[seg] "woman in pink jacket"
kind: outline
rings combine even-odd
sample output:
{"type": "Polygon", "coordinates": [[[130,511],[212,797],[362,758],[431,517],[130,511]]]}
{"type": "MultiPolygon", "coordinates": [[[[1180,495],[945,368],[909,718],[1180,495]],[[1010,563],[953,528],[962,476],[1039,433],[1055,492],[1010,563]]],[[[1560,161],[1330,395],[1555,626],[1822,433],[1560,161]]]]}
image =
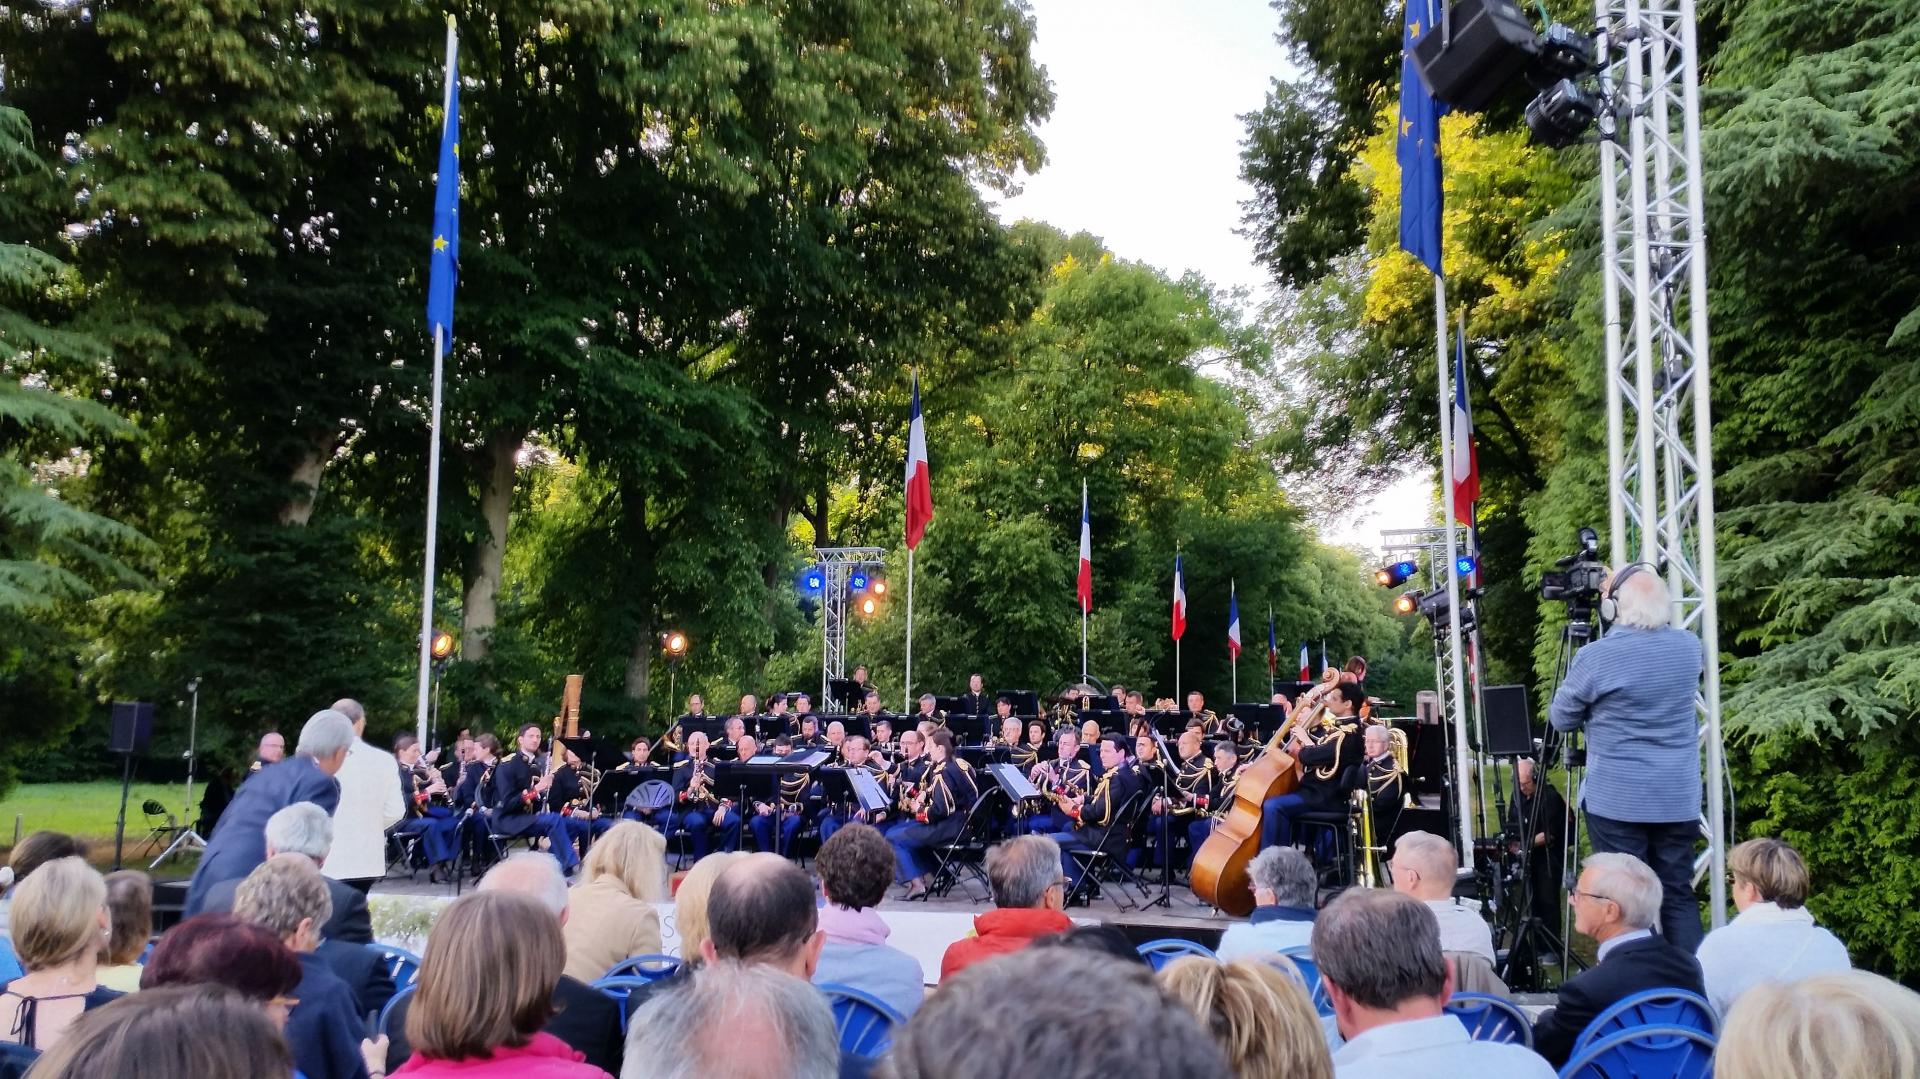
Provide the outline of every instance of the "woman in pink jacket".
{"type": "Polygon", "coordinates": [[[542,1029],[553,1014],[551,1000],[565,961],[565,947],[558,920],[533,898],[505,892],[468,893],[448,906],[435,923],[429,938],[404,1028],[415,1054],[393,1074],[421,1079],[492,1077],[516,1079],[605,1079],[605,1072],[584,1062],[584,1057],[542,1029]]]}

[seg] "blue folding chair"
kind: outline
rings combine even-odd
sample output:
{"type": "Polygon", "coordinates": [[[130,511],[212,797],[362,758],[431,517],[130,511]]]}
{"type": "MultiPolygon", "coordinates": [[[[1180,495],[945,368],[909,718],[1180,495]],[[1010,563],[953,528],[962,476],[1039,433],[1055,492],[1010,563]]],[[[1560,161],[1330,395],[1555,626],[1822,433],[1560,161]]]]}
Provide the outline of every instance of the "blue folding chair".
{"type": "Polygon", "coordinates": [[[634,990],[652,983],[655,979],[642,976],[626,975],[609,975],[595,981],[591,985],[612,998],[619,1006],[623,1033],[626,1028],[631,1009],[631,995],[634,990]]]}
{"type": "Polygon", "coordinates": [[[1309,946],[1295,946],[1278,953],[1294,963],[1317,1014],[1328,1018],[1334,1014],[1331,1000],[1327,993],[1309,946]]]}
{"type": "Polygon", "coordinates": [[[1531,1049],[1533,1044],[1531,1023],[1525,1012],[1507,999],[1489,994],[1465,992],[1453,994],[1443,1009],[1458,1018],[1473,1040],[1518,1044],[1531,1049]]]}
{"type": "Polygon", "coordinates": [[[1650,1025],[1687,1027],[1712,1035],[1717,1034],[1718,1018],[1708,1000],[1690,991],[1670,988],[1648,990],[1626,997],[1604,1010],[1587,1025],[1576,1040],[1572,1052],[1577,1056],[1584,1048],[1600,1039],[1626,1029],[1650,1025]]]}
{"type": "Polygon", "coordinates": [[[382,967],[389,975],[397,989],[413,985],[416,981],[421,963],[420,957],[404,949],[394,946],[383,944],[376,941],[366,946],[380,955],[382,967]]]}
{"type": "Polygon", "coordinates": [[[1218,961],[1214,952],[1195,942],[1180,938],[1161,938],[1140,945],[1136,951],[1148,961],[1154,970],[1158,971],[1174,959],[1184,956],[1194,956],[1218,961]]]}
{"type": "Polygon", "coordinates": [[[417,989],[417,984],[410,984],[401,988],[391,997],[381,1009],[377,1021],[377,1030],[379,1034],[386,1036],[389,1032],[389,1024],[396,1007],[402,1000],[411,996],[417,989]]]}
{"type": "Polygon", "coordinates": [[[1686,1026],[1647,1025],[1614,1032],[1575,1052],[1573,1057],[1559,1073],[1560,1079],[1711,1079],[1715,1039],[1711,1034],[1686,1026]]]}
{"type": "Polygon", "coordinates": [[[881,1000],[866,992],[844,985],[828,983],[817,987],[826,997],[834,1016],[841,1052],[866,1057],[879,1057],[889,1048],[894,1027],[906,1023],[905,1017],[881,1000]]]}
{"type": "Polygon", "coordinates": [[[618,977],[637,977],[652,981],[672,976],[681,968],[682,960],[677,957],[663,954],[648,954],[628,958],[617,963],[604,973],[603,978],[618,977]]]}

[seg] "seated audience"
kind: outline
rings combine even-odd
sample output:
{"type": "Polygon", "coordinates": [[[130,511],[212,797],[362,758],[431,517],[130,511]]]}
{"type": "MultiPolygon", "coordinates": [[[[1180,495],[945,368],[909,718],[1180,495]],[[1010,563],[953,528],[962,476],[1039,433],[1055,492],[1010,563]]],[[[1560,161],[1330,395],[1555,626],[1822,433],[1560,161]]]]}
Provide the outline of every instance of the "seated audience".
{"type": "Polygon", "coordinates": [[[1719,1079],[1809,1079],[1813,1077],[1873,1077],[1877,1079],[1914,1079],[1920,1075],[1920,994],[1876,974],[1860,971],[1813,974],[1790,982],[1762,980],[1740,996],[1721,1024],[1712,1068],[1719,1079]]]}
{"type": "Polygon", "coordinates": [[[1475,1079],[1553,1079],[1554,1071],[1541,1057],[1519,1045],[1473,1040],[1459,1020],[1442,1010],[1452,991],[1452,973],[1441,951],[1437,921],[1430,906],[1402,893],[1381,890],[1348,890],[1327,905],[1316,920],[1311,946],[1344,1043],[1332,1056],[1338,1079],[1405,1079],[1409,1076],[1469,1076],[1475,1079]]]}
{"type": "Polygon", "coordinates": [[[1259,852],[1247,868],[1256,905],[1247,922],[1231,925],[1223,934],[1215,954],[1224,962],[1243,956],[1283,952],[1288,948],[1309,946],[1314,918],[1318,878],[1310,859],[1293,847],[1270,847],[1259,852]]]}
{"type": "Polygon", "coordinates": [[[730,960],[710,963],[678,991],[659,994],[632,1016],[622,1079],[832,1079],[841,1072],[834,1017],[823,995],[804,980],[780,970],[730,960]]]}
{"type": "Polygon", "coordinates": [[[93,1079],[137,1076],[143,1079],[277,1079],[294,1075],[291,1055],[277,1028],[256,1005],[230,990],[200,986],[178,986],[142,992],[86,1014],[70,1027],[60,1045],[45,1053],[30,1071],[34,1079],[93,1079]]]}
{"type": "Polygon", "coordinates": [[[1061,869],[1059,846],[1046,836],[1032,835],[1009,839],[988,850],[985,867],[996,909],[973,917],[975,936],[958,940],[947,947],[942,960],[942,981],[975,962],[1024,948],[1040,936],[1068,931],[1074,924],[1063,911],[1067,881],[1061,869]]]}
{"type": "Polygon", "coordinates": [[[781,856],[759,851],[736,861],[715,879],[707,904],[708,936],[700,946],[704,963],[725,960],[776,967],[803,979],[811,979],[825,938],[818,928],[818,912],[812,884],[805,872],[781,856]]]}
{"type": "Polygon", "coordinates": [[[1199,957],[1183,957],[1172,962],[1156,975],[1161,988],[1205,1024],[1226,1055],[1235,1079],[1331,1079],[1333,1071],[1320,1020],[1307,994],[1296,979],[1270,963],[1250,957],[1223,963],[1199,957]]]}
{"type": "Polygon", "coordinates": [[[296,1064],[306,1079],[365,1079],[370,1072],[382,1072],[387,1038],[360,1039],[364,1026],[351,990],[315,952],[319,942],[319,929],[330,913],[330,899],[326,881],[312,861],[303,855],[283,854],[268,859],[243,879],[235,895],[234,915],[272,931],[295,953],[303,972],[285,1030],[296,1064]]]}
{"type": "MultiPolygon", "coordinates": [[[[619,1073],[623,1039],[620,1006],[605,994],[561,972],[549,988],[552,1002],[543,1030],[584,1055],[586,1063],[614,1075],[619,1073]]],[[[494,866],[480,881],[479,893],[504,892],[536,899],[554,925],[563,928],[569,917],[569,890],[557,860],[548,854],[520,851],[494,866]]],[[[388,1067],[396,1070],[412,1053],[407,1017],[414,997],[400,997],[389,1017],[388,1067]]],[[[489,937],[483,931],[472,942],[482,949],[482,964],[489,937]]]]}
{"type": "Polygon", "coordinates": [[[1032,1076],[1047,1079],[1116,1079],[1136,1076],[1157,1079],[1219,1079],[1232,1074],[1218,1045],[1189,1011],[1174,1004],[1158,989],[1148,968],[1071,948],[1029,949],[981,962],[943,982],[905,1026],[895,1032],[893,1043],[876,1074],[901,1079],[979,1079],[984,1076],[1032,1076]]]}
{"type": "Polygon", "coordinates": [[[596,1079],[604,1073],[547,1029],[556,1012],[555,985],[562,976],[564,946],[560,923],[538,899],[496,887],[460,897],[441,912],[428,938],[415,992],[409,997],[404,1032],[414,1054],[393,1075],[433,1079],[452,1076],[503,1077],[510,1079],[596,1079]]]}
{"type": "Polygon", "coordinates": [[[103,964],[96,977],[102,986],[123,992],[133,992],[139,988],[142,969],[138,962],[153,936],[152,899],[152,882],[146,873],[136,870],[120,870],[105,877],[110,934],[103,964]]]}
{"type": "MultiPolygon", "coordinates": [[[[306,855],[317,867],[326,861],[333,845],[334,823],[331,815],[312,802],[297,802],[272,813],[264,826],[266,857],[284,854],[306,855]]],[[[365,895],[345,882],[326,877],[333,910],[321,931],[323,940],[362,944],[372,943],[371,919],[365,895]]],[[[199,911],[230,911],[241,877],[210,884],[200,906],[199,911]]]]}
{"type": "Polygon", "coordinates": [[[26,974],[7,983],[0,995],[0,1039],[45,1051],[57,1046],[66,1031],[83,1013],[118,999],[122,993],[97,985],[98,959],[109,932],[105,885],[99,873],[77,857],[63,857],[42,864],[17,887],[11,914],[11,931],[16,952],[26,974]]]}
{"type": "Polygon", "coordinates": [[[1648,989],[1671,988],[1704,993],[1700,966],[1693,955],[1651,931],[1661,915],[1662,884],[1648,865],[1628,854],[1606,853],[1587,857],[1576,887],[1570,894],[1575,929],[1598,942],[1596,965],[1561,985],[1557,1005],[1537,1018],[1534,1029],[1536,1050],[1557,1067],[1566,1063],[1579,1033],[1605,1008],[1629,996],[1648,989]]]}
{"type": "Polygon", "coordinates": [[[634,821],[621,821],[594,842],[582,865],[579,883],[571,892],[568,914],[563,931],[566,943],[566,975],[586,983],[602,977],[614,964],[634,956],[660,953],[662,946],[661,922],[653,904],[668,899],[664,838],[652,828],[634,821]]]}
{"type": "Polygon", "coordinates": [[[70,857],[85,859],[87,851],[84,843],[63,833],[39,831],[27,835],[14,846],[7,865],[0,868],[0,898],[0,986],[25,974],[13,949],[9,925],[9,916],[15,890],[35,869],[54,859],[70,857]]]}
{"type": "Polygon", "coordinates": [[[1817,925],[1805,906],[1810,882],[1806,863],[1792,847],[1779,839],[1761,838],[1740,843],[1728,853],[1727,862],[1732,880],[1731,895],[1738,914],[1730,923],[1708,934],[1697,950],[1708,998],[1718,1012],[1724,1016],[1739,996],[1763,980],[1789,982],[1812,975],[1850,970],[1851,964],[1846,948],[1831,932],[1817,925]]]}
{"type": "Polygon", "coordinates": [[[816,864],[826,905],[818,910],[819,925],[826,938],[812,979],[818,984],[838,984],[868,992],[910,1017],[924,996],[925,973],[917,959],[886,943],[891,929],[875,908],[884,899],[895,869],[893,849],[877,830],[859,822],[843,826],[819,849],[816,864]]]}
{"type": "Polygon", "coordinates": [[[1425,902],[1434,913],[1439,926],[1442,951],[1449,953],[1472,952],[1492,964],[1495,960],[1490,926],[1477,904],[1453,896],[1458,860],[1454,846],[1445,838],[1423,831],[1409,831],[1399,838],[1388,866],[1393,889],[1425,902]]]}
{"type": "Polygon", "coordinates": [[[683,970],[700,964],[703,946],[709,935],[708,902],[714,883],[725,870],[748,856],[750,852],[715,852],[695,862],[682,879],[675,893],[675,922],[680,938],[683,970]]]}
{"type": "Polygon", "coordinates": [[[303,972],[298,956],[270,930],[227,913],[208,913],[189,918],[162,935],[142,971],[142,992],[177,986],[215,986],[233,990],[265,1013],[276,1031],[285,1029],[303,972]]]}

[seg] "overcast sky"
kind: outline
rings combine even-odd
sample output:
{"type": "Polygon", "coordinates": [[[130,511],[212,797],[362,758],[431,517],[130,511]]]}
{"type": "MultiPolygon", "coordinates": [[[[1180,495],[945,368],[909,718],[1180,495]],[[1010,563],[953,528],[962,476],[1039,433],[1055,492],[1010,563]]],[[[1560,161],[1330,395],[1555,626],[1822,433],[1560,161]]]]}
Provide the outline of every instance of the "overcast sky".
{"type": "MultiPolygon", "coordinates": [[[[1284,52],[1273,37],[1277,18],[1264,0],[1031,0],[1038,27],[1035,53],[1047,70],[1057,99],[1053,115],[1040,129],[1048,161],[1038,174],[1024,178],[1022,194],[999,205],[1004,221],[1035,217],[1070,232],[1084,230],[1099,235],[1119,256],[1151,264],[1174,276],[1195,269],[1219,286],[1264,290],[1268,276],[1254,262],[1250,243],[1234,233],[1248,188],[1239,178],[1239,146],[1245,130],[1240,116],[1261,107],[1270,80],[1287,68],[1284,52]]],[[[1381,491],[1356,518],[1325,531],[1329,541],[1377,546],[1380,527],[1413,527],[1426,521],[1430,478],[1423,475],[1381,491]]]]}

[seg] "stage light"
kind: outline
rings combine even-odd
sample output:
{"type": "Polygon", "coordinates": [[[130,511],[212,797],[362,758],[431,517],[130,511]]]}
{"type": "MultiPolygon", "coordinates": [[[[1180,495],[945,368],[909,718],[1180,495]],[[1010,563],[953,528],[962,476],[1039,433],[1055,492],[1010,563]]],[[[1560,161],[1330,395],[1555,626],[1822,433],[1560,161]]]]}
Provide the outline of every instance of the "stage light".
{"type": "Polygon", "coordinates": [[[866,574],[856,571],[848,579],[848,583],[850,590],[856,593],[861,592],[866,590],[868,582],[866,574]]]}
{"type": "Polygon", "coordinates": [[[876,612],[878,608],[878,603],[873,597],[867,597],[860,602],[859,607],[862,614],[869,617],[873,616],[876,612]]]}
{"type": "Polygon", "coordinates": [[[824,587],[824,575],[819,569],[811,569],[804,575],[804,587],[809,592],[820,592],[824,587]]]}
{"type": "Polygon", "coordinates": [[[1394,606],[1396,613],[1404,615],[1415,613],[1419,608],[1420,604],[1419,593],[1410,591],[1402,594],[1396,600],[1394,606]]]}
{"type": "Polygon", "coordinates": [[[1577,143],[1601,112],[1601,102],[1597,95],[1578,86],[1572,80],[1562,79],[1535,97],[1527,106],[1524,113],[1525,121],[1534,140],[1547,147],[1560,148],[1577,143]]]}
{"type": "Polygon", "coordinates": [[[454,638],[446,632],[439,632],[433,638],[431,644],[431,654],[433,659],[437,661],[444,661],[453,653],[455,646],[454,638]]]}
{"type": "Polygon", "coordinates": [[[675,658],[683,657],[687,653],[689,642],[685,634],[678,632],[669,632],[662,635],[663,648],[668,655],[675,658]]]}
{"type": "Polygon", "coordinates": [[[1445,24],[1419,36],[1412,54],[1421,78],[1435,97],[1461,112],[1482,112],[1522,79],[1542,91],[1525,107],[1525,120],[1536,142],[1552,147],[1563,147],[1578,141],[1606,106],[1597,93],[1577,83],[1601,70],[1594,37],[1557,22],[1537,34],[1515,0],[1459,0],[1448,7],[1445,24]]]}
{"type": "Polygon", "coordinates": [[[1411,560],[1392,563],[1377,570],[1375,576],[1376,583],[1383,587],[1393,587],[1403,583],[1417,573],[1417,564],[1411,560]]]}
{"type": "Polygon", "coordinates": [[[1468,554],[1458,556],[1455,565],[1459,575],[1464,576],[1472,575],[1477,570],[1477,561],[1473,555],[1468,554]]]}
{"type": "Polygon", "coordinates": [[[884,596],[887,591],[887,585],[884,579],[874,578],[870,584],[870,591],[877,596],[884,596]]]}

